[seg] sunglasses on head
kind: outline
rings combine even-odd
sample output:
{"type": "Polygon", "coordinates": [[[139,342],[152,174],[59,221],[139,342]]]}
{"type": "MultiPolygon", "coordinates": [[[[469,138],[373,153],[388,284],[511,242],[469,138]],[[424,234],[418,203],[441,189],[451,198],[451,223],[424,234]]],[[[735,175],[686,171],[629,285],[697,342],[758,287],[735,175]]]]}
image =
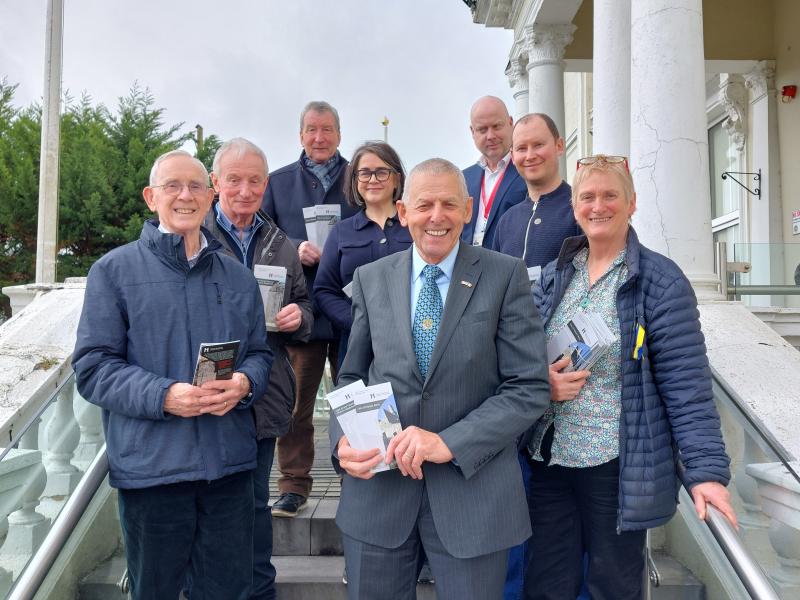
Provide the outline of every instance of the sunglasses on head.
{"type": "Polygon", "coordinates": [[[626,157],[622,156],[599,154],[595,155],[584,157],[577,160],[576,170],[584,166],[587,166],[599,163],[614,164],[624,163],[626,171],[629,171],[628,161],[626,157]]]}

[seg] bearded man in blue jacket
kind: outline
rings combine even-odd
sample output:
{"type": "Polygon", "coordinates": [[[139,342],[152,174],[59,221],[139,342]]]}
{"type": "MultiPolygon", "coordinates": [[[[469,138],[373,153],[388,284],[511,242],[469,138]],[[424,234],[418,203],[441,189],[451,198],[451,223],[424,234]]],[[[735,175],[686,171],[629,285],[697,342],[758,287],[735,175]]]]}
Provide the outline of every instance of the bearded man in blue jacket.
{"type": "Polygon", "coordinates": [[[214,198],[204,165],[184,151],[173,151],[160,156],[154,163],[143,198],[159,219],[145,223],[139,240],[113,250],[96,262],[89,273],[73,362],[79,392],[91,402],[102,407],[111,485],[119,490],[119,509],[133,599],[178,598],[187,569],[193,583],[192,600],[207,598],[248,599],[252,575],[253,494],[252,470],[256,465],[256,434],[249,404],[266,393],[272,356],[267,343],[263,306],[258,286],[250,271],[223,251],[221,245],[201,224],[214,198]],[[240,344],[231,379],[208,382],[199,387],[191,384],[200,344],[236,341],[240,344]]]}

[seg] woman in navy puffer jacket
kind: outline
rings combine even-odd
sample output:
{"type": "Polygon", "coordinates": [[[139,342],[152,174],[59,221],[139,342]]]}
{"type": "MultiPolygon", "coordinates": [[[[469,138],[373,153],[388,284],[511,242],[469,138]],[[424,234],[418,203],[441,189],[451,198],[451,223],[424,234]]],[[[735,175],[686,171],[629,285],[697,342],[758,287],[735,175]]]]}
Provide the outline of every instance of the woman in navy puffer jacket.
{"type": "Polygon", "coordinates": [[[637,203],[626,159],[599,155],[580,160],[572,188],[575,219],[586,235],[566,239],[558,258],[545,268],[534,295],[549,340],[579,312],[598,314],[617,338],[611,348],[589,371],[563,372],[570,363],[569,355],[550,365],[551,407],[534,427],[528,449],[533,473],[530,500],[533,535],[525,585],[527,599],[577,598],[583,576],[583,550],[590,556],[585,580],[592,599],[640,599],[646,529],[667,522],[675,512],[678,487],[676,460],[685,466],[684,482],[693,496],[699,517],[705,518],[706,502],[714,505],[735,523],[726,488],[731,473],[712,396],[710,372],[694,294],[687,278],[671,260],[640,245],[629,223],[637,203]]]}

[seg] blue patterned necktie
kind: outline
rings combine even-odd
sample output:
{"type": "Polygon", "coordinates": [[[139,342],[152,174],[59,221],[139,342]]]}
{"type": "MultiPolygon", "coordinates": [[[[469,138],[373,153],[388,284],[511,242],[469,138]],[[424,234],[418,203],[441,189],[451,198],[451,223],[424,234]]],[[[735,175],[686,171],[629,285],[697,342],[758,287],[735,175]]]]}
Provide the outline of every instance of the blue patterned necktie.
{"type": "Polygon", "coordinates": [[[412,329],[414,344],[414,350],[423,380],[427,375],[428,367],[438,332],[443,310],[443,305],[441,295],[435,280],[444,273],[437,265],[426,265],[422,272],[424,282],[418,297],[415,312],[412,329]]]}

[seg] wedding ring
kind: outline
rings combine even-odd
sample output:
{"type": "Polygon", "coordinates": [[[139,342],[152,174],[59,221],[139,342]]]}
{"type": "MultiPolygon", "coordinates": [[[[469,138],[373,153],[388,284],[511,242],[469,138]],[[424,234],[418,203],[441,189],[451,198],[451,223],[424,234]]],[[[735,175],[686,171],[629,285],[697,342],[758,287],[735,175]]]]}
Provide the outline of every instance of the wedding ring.
{"type": "Polygon", "coordinates": [[[412,459],[414,455],[410,453],[407,453],[403,456],[407,459],[412,459]]]}

